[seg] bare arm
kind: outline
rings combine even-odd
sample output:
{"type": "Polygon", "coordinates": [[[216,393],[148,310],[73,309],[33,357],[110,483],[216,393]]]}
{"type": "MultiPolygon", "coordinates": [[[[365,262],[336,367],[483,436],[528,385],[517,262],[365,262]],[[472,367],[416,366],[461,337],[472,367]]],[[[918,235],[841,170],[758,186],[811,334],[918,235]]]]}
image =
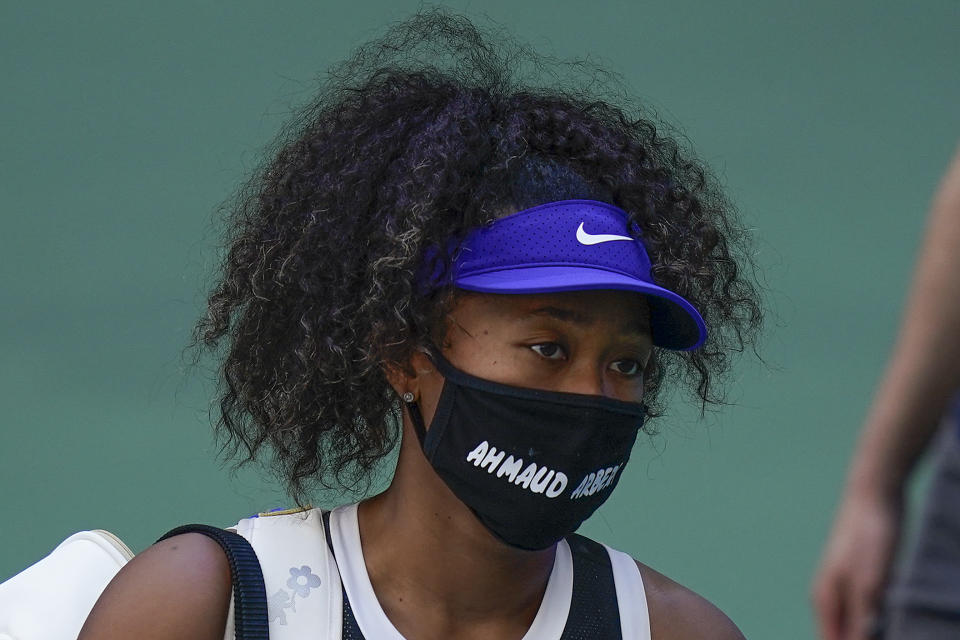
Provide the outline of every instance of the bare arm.
{"type": "Polygon", "coordinates": [[[719,609],[706,599],[642,563],[637,562],[645,586],[651,633],[651,637],[660,640],[744,640],[744,636],[733,622],[719,609]]]}
{"type": "Polygon", "coordinates": [[[841,502],[813,590],[822,636],[828,640],[866,639],[867,623],[880,599],[899,538],[903,488],[913,468],[933,436],[953,394],[960,388],[960,153],[959,149],[934,199],[896,345],[861,432],[841,502]]]}
{"type": "Polygon", "coordinates": [[[200,534],[185,534],[170,538],[152,546],[125,565],[104,591],[80,632],[78,640],[117,640],[135,638],[142,640],[223,640],[231,590],[231,575],[225,554],[216,542],[200,534]]]}
{"type": "Polygon", "coordinates": [[[916,269],[904,318],[893,354],[868,416],[850,472],[849,485],[852,491],[870,491],[899,492],[915,463],[931,439],[952,395],[960,386],[960,150],[943,180],[931,210],[924,244],[916,269]]]}

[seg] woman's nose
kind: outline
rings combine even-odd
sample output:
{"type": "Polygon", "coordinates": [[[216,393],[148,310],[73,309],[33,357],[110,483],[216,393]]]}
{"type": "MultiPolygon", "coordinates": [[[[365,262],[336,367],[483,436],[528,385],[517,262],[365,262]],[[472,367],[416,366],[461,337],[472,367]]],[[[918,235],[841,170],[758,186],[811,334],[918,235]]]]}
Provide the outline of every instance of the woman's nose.
{"type": "Polygon", "coordinates": [[[592,365],[585,365],[577,367],[571,367],[562,382],[560,391],[571,393],[609,397],[613,397],[613,391],[607,383],[603,369],[592,365]]]}

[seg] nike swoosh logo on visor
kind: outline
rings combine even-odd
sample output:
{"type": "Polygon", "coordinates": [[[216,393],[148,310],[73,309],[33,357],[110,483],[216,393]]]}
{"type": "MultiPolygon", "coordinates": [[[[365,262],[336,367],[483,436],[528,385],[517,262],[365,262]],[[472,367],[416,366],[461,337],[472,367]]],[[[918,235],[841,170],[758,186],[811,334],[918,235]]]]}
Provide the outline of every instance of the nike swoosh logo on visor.
{"type": "Polygon", "coordinates": [[[582,221],[577,229],[576,236],[577,240],[582,244],[588,246],[613,241],[633,241],[632,237],[610,234],[590,234],[584,230],[584,224],[582,221]]]}

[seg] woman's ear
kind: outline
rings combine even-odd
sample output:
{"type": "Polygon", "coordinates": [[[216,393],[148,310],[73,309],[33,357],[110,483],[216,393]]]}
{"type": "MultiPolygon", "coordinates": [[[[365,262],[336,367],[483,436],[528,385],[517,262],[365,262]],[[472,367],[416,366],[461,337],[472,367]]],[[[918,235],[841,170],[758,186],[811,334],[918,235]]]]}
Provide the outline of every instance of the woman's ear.
{"type": "Polygon", "coordinates": [[[435,367],[423,349],[416,349],[406,363],[388,362],[383,363],[384,372],[389,383],[399,397],[403,397],[405,393],[412,393],[415,399],[420,397],[420,388],[424,378],[436,372],[435,367]]]}
{"type": "Polygon", "coordinates": [[[412,367],[415,373],[419,376],[429,375],[435,373],[436,369],[425,348],[418,348],[412,355],[410,361],[412,367]]]}
{"type": "Polygon", "coordinates": [[[383,362],[382,365],[386,379],[397,395],[402,397],[408,389],[410,381],[413,376],[413,371],[409,364],[405,365],[393,361],[389,362],[383,362]]]}

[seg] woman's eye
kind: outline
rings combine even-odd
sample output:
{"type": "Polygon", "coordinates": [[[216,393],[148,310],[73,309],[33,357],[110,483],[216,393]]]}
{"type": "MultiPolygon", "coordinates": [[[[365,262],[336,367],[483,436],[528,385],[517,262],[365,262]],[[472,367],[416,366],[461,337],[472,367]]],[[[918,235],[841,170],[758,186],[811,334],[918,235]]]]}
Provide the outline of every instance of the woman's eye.
{"type": "Polygon", "coordinates": [[[612,362],[610,368],[622,375],[629,376],[636,376],[642,372],[642,366],[637,360],[625,359],[612,362]]]}
{"type": "Polygon", "coordinates": [[[532,345],[529,347],[535,352],[547,359],[556,360],[562,359],[565,355],[561,346],[557,343],[542,343],[538,344],[532,345]]]}

